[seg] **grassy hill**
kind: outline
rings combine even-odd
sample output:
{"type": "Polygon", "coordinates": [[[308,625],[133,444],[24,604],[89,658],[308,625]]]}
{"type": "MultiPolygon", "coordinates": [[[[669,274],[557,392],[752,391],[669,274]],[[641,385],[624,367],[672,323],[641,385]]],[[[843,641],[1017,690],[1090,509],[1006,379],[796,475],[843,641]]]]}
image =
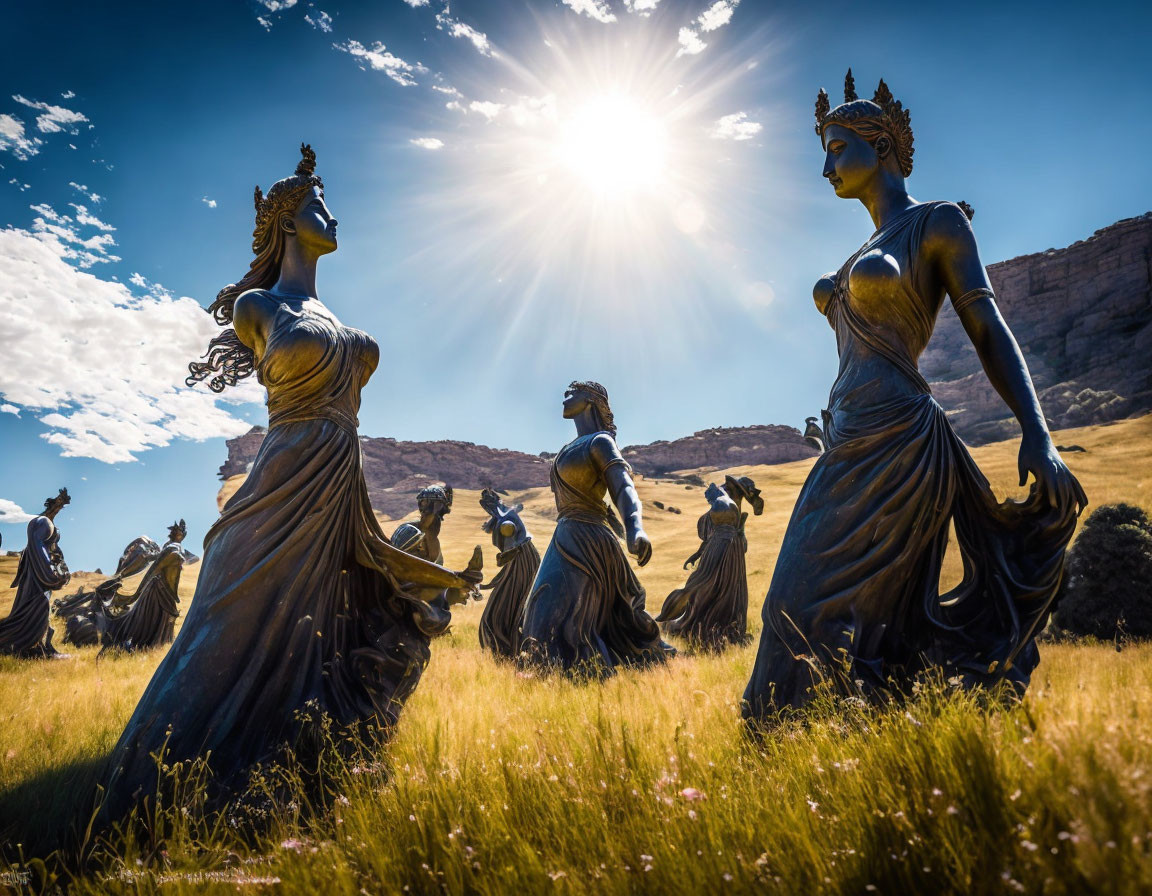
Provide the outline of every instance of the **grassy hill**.
{"type": "MultiPolygon", "coordinates": [[[[175,813],[160,843],[121,843],[77,877],[59,880],[78,892],[199,892],[264,886],[276,892],[553,893],[843,892],[1145,892],[1152,888],[1152,647],[1048,646],[1026,702],[1015,710],[991,711],[962,696],[938,692],[889,711],[845,706],[751,746],[739,734],[738,701],[752,664],[754,646],[712,657],[682,656],[663,669],[623,674],[601,686],[541,679],[494,662],[477,645],[480,603],[456,610],[451,634],[433,643],[431,663],[386,752],[336,774],[331,803],[310,820],[285,810],[263,835],[247,840],[225,829],[198,829],[175,813]]],[[[99,759],[111,748],[159,659],[159,653],[97,659],[93,648],[61,660],[29,663],[0,657],[0,841],[6,858],[42,854],[51,835],[79,806],[99,759]]],[[[1057,442],[1087,449],[1065,455],[1095,505],[1122,499],[1152,509],[1152,422],[1152,416],[1057,434],[1057,442]]],[[[668,480],[639,479],[655,558],[639,572],[653,610],[684,579],[681,562],[694,550],[703,489],[668,480]],[[682,509],[681,515],[654,508],[655,500],[682,509]]],[[[759,633],[759,611],[791,507],[812,461],[734,471],[752,475],[765,493],[766,513],[748,521],[751,629],[759,633]]],[[[448,565],[463,567],[474,544],[483,544],[492,575],[494,552],[482,532],[478,493],[460,491],[442,534],[448,565]]],[[[1015,444],[1001,442],[972,452],[1000,494],[1015,493],[1015,444]]],[[[542,550],[555,524],[551,495],[540,489],[510,495],[525,504],[525,518],[542,550]]],[[[198,564],[186,570],[180,591],[186,603],[193,591],[198,564]]],[[[14,572],[13,558],[0,558],[0,575],[14,572]]],[[[12,592],[0,590],[0,612],[7,612],[12,592]]],[[[240,484],[236,477],[223,485],[222,500],[240,484]]],[[[954,556],[944,578],[959,578],[954,556]]],[[[388,534],[398,521],[381,519],[388,534]]]]}

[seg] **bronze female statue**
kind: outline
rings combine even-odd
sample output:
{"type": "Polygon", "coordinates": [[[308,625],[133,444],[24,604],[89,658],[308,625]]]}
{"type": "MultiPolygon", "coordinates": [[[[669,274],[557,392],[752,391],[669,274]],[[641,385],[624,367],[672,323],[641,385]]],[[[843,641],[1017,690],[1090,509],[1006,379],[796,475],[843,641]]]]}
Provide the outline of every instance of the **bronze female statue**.
{"type": "Polygon", "coordinates": [[[247,478],[206,536],[202,571],[183,626],[154,675],[113,752],[105,783],[104,821],[114,820],[156,788],[156,754],[164,750],[170,763],[208,754],[219,795],[241,785],[244,770],[287,749],[302,753],[317,751],[316,720],[325,715],[337,731],[363,737],[388,733],[429,658],[429,638],[449,625],[450,615],[426,602],[444,588],[472,589],[480,574],[459,575],[389,545],[372,512],[365,483],[357,427],[360,392],[379,363],[378,345],[366,333],[345,326],[315,297],[317,259],[337,249],[336,221],[329,212],[311,148],[305,145],[295,174],[273,185],[265,196],[256,188],[255,258],[246,277],[221,291],[210,309],[219,323],[234,325],[212,341],[205,362],[190,364],[189,384],[206,379],[215,392],[254,372],[267,391],[269,429],[247,478]]]}
{"type": "Polygon", "coordinates": [[[712,482],[704,494],[711,507],[698,521],[699,548],[684,564],[685,569],[698,560],[700,564],[691,573],[684,587],[669,594],[656,621],[664,624],[665,631],[684,637],[695,649],[720,651],[731,644],[742,645],[748,642],[747,625],[748,591],[745,560],[747,541],[744,529],[748,514],[741,511],[742,500],[748,500],[757,516],[763,512],[764,502],[752,478],[726,476],[723,489],[712,482]]]}
{"type": "Polygon", "coordinates": [[[522,505],[507,507],[493,489],[484,489],[479,502],[489,516],[483,525],[498,551],[496,562],[499,570],[495,577],[480,589],[490,591],[479,625],[480,645],[498,657],[513,659],[519,651],[521,618],[528,595],[541,562],[539,553],[520,516],[522,505]]]}
{"type": "Polygon", "coordinates": [[[44,502],[44,513],[30,520],[27,527],[27,546],[21,554],[12,587],[17,589],[10,615],[0,621],[0,654],[29,658],[54,656],[58,653],[52,645],[53,631],[49,624],[50,610],[50,593],[65,586],[71,577],[59,546],[60,534],[54,523],[55,515],[71,501],[66,488],[44,502]]]}
{"type": "Polygon", "coordinates": [[[998,311],[966,212],[953,202],[916,202],[906,192],[905,179],[912,171],[913,138],[908,114],[882,81],[872,101],[857,99],[850,71],[843,104],[832,110],[822,90],[816,104],[817,131],[826,150],[824,174],[839,197],[860,200],[872,217],[877,231],[838,270],[817,282],[813,297],[836,334],[840,365],[825,417],[826,452],[816,462],[800,494],[786,532],[763,611],[764,627],[754,670],[745,693],[744,716],[754,722],[810,701],[815,679],[825,677],[842,688],[876,694],[903,686],[924,669],[935,668],[972,686],[1006,682],[1022,693],[1038,660],[1034,634],[1042,627],[1061,579],[1064,552],[1086,496],[1053,447],[1022,353],[998,311]],[[1023,433],[1018,463],[1022,486],[1030,472],[1036,479],[1025,502],[998,502],[916,367],[945,296],[950,297],[991,382],[1019,420],[1023,433]],[[952,521],[966,569],[962,584],[945,595],[939,594],[939,575],[952,521]]]}
{"type": "Polygon", "coordinates": [[[642,507],[627,464],[617,448],[613,417],[605,388],[595,382],[573,382],[564,395],[563,414],[576,423],[577,438],[563,447],[553,461],[550,478],[558,513],[558,524],[536,576],[523,613],[520,652],[524,664],[558,668],[578,675],[609,676],[618,665],[643,665],[664,661],[676,651],[661,640],[657,624],[644,610],[645,594],[616,537],[625,535],[628,549],[643,567],[650,559],[653,547],[642,527],[642,507]],[[603,499],[609,493],[623,520],[623,527],[603,499]]]}
{"type": "MultiPolygon", "coordinates": [[[[418,519],[412,522],[404,522],[394,531],[390,541],[392,545],[418,557],[443,566],[444,560],[439,538],[444,517],[450,513],[453,500],[453,490],[451,486],[426,486],[417,495],[418,519]]],[[[455,588],[443,590],[431,601],[446,612],[451,605],[466,603],[470,592],[455,588]]],[[[467,570],[479,570],[482,565],[482,552],[477,545],[467,570]]]]}
{"type": "Polygon", "coordinates": [[[109,649],[130,652],[154,647],[170,643],[173,639],[175,621],[179,613],[178,607],[180,600],[178,591],[182,568],[188,557],[182,546],[187,530],[183,518],[169,528],[169,539],[151,565],[134,593],[126,595],[118,595],[112,600],[127,606],[125,610],[116,616],[106,617],[102,639],[104,647],[101,653],[109,649]]]}

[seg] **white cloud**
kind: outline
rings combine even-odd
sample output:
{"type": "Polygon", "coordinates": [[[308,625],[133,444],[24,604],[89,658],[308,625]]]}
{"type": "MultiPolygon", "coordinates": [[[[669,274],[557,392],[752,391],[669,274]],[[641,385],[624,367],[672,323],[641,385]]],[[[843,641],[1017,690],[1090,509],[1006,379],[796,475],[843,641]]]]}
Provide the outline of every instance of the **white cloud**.
{"type": "Polygon", "coordinates": [[[13,524],[19,524],[28,522],[33,519],[33,515],[27,513],[16,503],[8,499],[0,498],[0,523],[13,524]]]}
{"type": "Polygon", "coordinates": [[[32,224],[33,235],[61,258],[76,262],[82,268],[88,268],[97,263],[120,261],[119,256],[111,254],[109,250],[116,245],[115,239],[107,232],[90,237],[83,237],[74,225],[81,224],[70,216],[61,214],[44,204],[30,206],[37,215],[32,224]]]}
{"type": "Polygon", "coordinates": [[[311,11],[305,15],[305,20],[314,28],[327,33],[332,32],[332,17],[327,13],[320,10],[315,10],[315,16],[311,11]]]}
{"type": "Polygon", "coordinates": [[[90,191],[87,185],[80,184],[71,180],[68,185],[88,198],[88,200],[96,204],[102,202],[104,197],[94,191],[90,191]]]}
{"type": "Polygon", "coordinates": [[[489,121],[493,120],[505,107],[499,103],[484,101],[472,101],[467,108],[482,115],[489,121]]]}
{"type": "MultiPolygon", "coordinates": [[[[0,231],[0,331],[6,332],[4,365],[0,365],[0,392],[6,405],[37,412],[40,422],[52,430],[43,436],[66,456],[90,457],[110,463],[134,461],[136,454],[180,438],[197,440],[241,434],[250,427],[216,404],[220,399],[205,390],[183,387],[188,361],[199,357],[219,329],[195,300],[156,293],[139,298],[121,283],[104,280],[68,264],[70,245],[48,234],[9,227],[0,231]],[[45,364],[46,346],[50,346],[52,364],[45,364]]],[[[223,399],[226,403],[259,400],[262,389],[248,382],[223,399]]]]}
{"type": "Polygon", "coordinates": [[[677,53],[677,57],[685,55],[695,55],[700,53],[706,48],[707,44],[700,39],[698,32],[690,28],[683,27],[679,29],[678,40],[680,47],[677,53]]]}
{"type": "Polygon", "coordinates": [[[595,20],[606,24],[615,22],[616,18],[605,0],[563,0],[564,4],[576,12],[587,16],[595,20]]]}
{"type": "Polygon", "coordinates": [[[455,87],[448,85],[433,84],[432,86],[432,90],[451,96],[458,98],[462,98],[462,93],[455,87]]]}
{"type": "Polygon", "coordinates": [[[90,226],[105,232],[115,231],[115,227],[104,222],[88,212],[86,206],[74,203],[68,203],[76,212],[75,221],[82,226],[90,226]]]}
{"type": "Polygon", "coordinates": [[[437,28],[446,31],[453,37],[466,39],[470,41],[479,53],[486,56],[493,55],[487,35],[464,23],[451,17],[446,6],[444,11],[436,15],[437,28]]]}
{"type": "Polygon", "coordinates": [[[661,0],[625,0],[625,6],[631,12],[646,17],[650,15],[656,8],[661,0]]]}
{"type": "Polygon", "coordinates": [[[410,139],[411,143],[421,148],[428,150],[440,150],[444,145],[443,141],[437,138],[431,137],[419,137],[410,139]]]}
{"type": "Polygon", "coordinates": [[[218,204],[217,201],[206,196],[203,196],[201,201],[205,204],[211,209],[216,209],[218,204]]]}
{"type": "Polygon", "coordinates": [[[266,17],[262,16],[258,16],[257,21],[266,31],[270,31],[272,27],[273,22],[266,17]]]}
{"type": "Polygon", "coordinates": [[[385,45],[377,40],[370,48],[355,40],[349,40],[341,44],[332,44],[335,49],[348,53],[357,59],[362,68],[385,72],[389,78],[404,86],[412,86],[418,83],[413,74],[422,74],[428,71],[421,63],[411,64],[387,51],[385,45]]]}
{"type": "Polygon", "coordinates": [[[429,5],[430,0],[403,0],[407,5],[414,8],[425,7],[429,5]]]}
{"type": "Polygon", "coordinates": [[[262,5],[269,11],[274,13],[283,11],[291,8],[295,6],[298,0],[257,0],[262,5]]]}
{"type": "Polygon", "coordinates": [[[696,21],[702,30],[708,32],[715,30],[727,24],[731,19],[735,9],[739,5],[739,0],[717,0],[711,6],[702,13],[696,21]]]}
{"type": "Polygon", "coordinates": [[[0,114],[0,151],[7,151],[13,153],[19,160],[25,160],[38,153],[43,142],[40,138],[25,136],[25,126],[21,120],[7,114],[0,114]]]}
{"type": "Polygon", "coordinates": [[[5,403],[0,405],[0,413],[6,413],[18,416],[20,413],[20,409],[13,405],[5,403]]]}
{"type": "Polygon", "coordinates": [[[62,99],[68,100],[74,98],[76,95],[74,91],[68,90],[61,94],[62,99]]]}
{"type": "Polygon", "coordinates": [[[724,116],[717,120],[709,131],[709,136],[715,139],[729,139],[739,141],[751,139],[762,130],[762,124],[748,119],[746,112],[743,111],[724,116]]]}
{"type": "Polygon", "coordinates": [[[14,177],[9,180],[9,184],[15,185],[21,192],[27,191],[30,187],[30,184],[24,183],[23,184],[16,178],[14,177]]]}
{"type": "Polygon", "coordinates": [[[36,117],[37,129],[43,133],[55,133],[66,131],[72,134],[79,133],[79,124],[88,122],[87,117],[82,114],[63,107],[37,101],[30,100],[20,95],[13,95],[13,100],[42,113],[36,117]]]}

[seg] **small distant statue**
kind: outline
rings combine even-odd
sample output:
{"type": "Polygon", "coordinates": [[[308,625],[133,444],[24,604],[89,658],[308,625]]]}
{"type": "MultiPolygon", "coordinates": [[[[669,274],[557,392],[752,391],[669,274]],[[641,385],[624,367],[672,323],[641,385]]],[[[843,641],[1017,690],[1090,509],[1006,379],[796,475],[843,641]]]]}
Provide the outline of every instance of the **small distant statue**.
{"type": "MultiPolygon", "coordinates": [[[[450,513],[454,497],[452,486],[427,486],[416,495],[419,514],[417,521],[403,523],[394,531],[390,540],[392,545],[420,558],[442,566],[444,559],[439,539],[443,518],[450,513]]],[[[458,588],[447,588],[431,601],[446,610],[449,606],[466,603],[469,591],[458,588]]],[[[478,545],[467,569],[475,569],[481,551],[478,545]]]]}
{"type": "Polygon", "coordinates": [[[806,425],[803,436],[805,440],[822,454],[826,449],[824,432],[820,425],[818,417],[809,417],[805,419],[806,425]]]}
{"type": "Polygon", "coordinates": [[[171,643],[180,600],[178,590],[183,566],[191,556],[181,546],[188,532],[182,519],[169,528],[169,539],[153,562],[134,593],[116,598],[128,608],[117,615],[108,618],[103,636],[103,651],[110,649],[132,652],[171,643]]]}
{"type": "Polygon", "coordinates": [[[558,513],[558,523],[536,576],[522,619],[520,661],[526,665],[560,669],[577,675],[610,676],[619,665],[639,666],[665,662],[676,650],[661,640],[658,625],[645,610],[645,592],[617,539],[622,536],[641,567],[649,561],[653,547],[642,526],[642,506],[626,462],[615,443],[616,428],[605,388],[596,382],[573,382],[565,394],[562,414],[575,422],[577,437],[562,448],[553,461],[550,478],[558,513]],[[605,494],[610,494],[624,525],[605,502],[605,494]]]}
{"type": "Polygon", "coordinates": [[[70,573],[59,546],[60,533],[54,522],[55,515],[72,501],[65,487],[57,495],[44,501],[44,512],[30,520],[27,527],[27,545],[19,559],[17,573],[11,586],[17,589],[10,615],[0,621],[0,654],[29,658],[55,656],[57,652],[51,643],[54,632],[49,623],[51,592],[64,587],[70,579],[70,573]]]}
{"type": "Polygon", "coordinates": [[[498,549],[496,561],[499,571],[489,583],[480,586],[482,590],[491,590],[479,624],[480,645],[500,657],[514,658],[519,650],[521,616],[540,563],[540,556],[520,516],[523,505],[508,508],[493,489],[484,489],[479,503],[490,516],[483,524],[484,531],[490,533],[493,545],[498,549]]]}
{"type": "Polygon", "coordinates": [[[843,104],[833,107],[822,89],[816,101],[816,131],[826,152],[822,175],[839,198],[858,200],[869,213],[874,232],[836,271],[818,280],[812,295],[835,333],[840,363],[824,417],[827,452],[817,459],[803,486],[784,536],[763,611],[764,626],[754,668],[744,695],[743,716],[756,727],[812,702],[816,683],[826,682],[840,692],[883,699],[892,689],[907,690],[922,671],[956,678],[968,688],[1003,683],[1022,695],[1039,660],[1035,637],[1044,627],[1062,578],[1065,550],[1087,497],[1053,445],[1022,353],[1000,314],[970,223],[971,210],[946,201],[919,202],[908,195],[905,179],[913,172],[913,137],[909,113],[881,79],[871,101],[858,96],[849,71],[843,104]],[[1021,487],[1030,473],[1036,478],[1026,501],[998,501],[917,367],[946,296],[950,300],[993,386],[1019,419],[1022,430],[1018,461],[1021,487]],[[944,595],[939,592],[940,569],[953,525],[965,571],[963,582],[944,595]]]}
{"type": "Polygon", "coordinates": [[[698,521],[699,548],[684,564],[685,570],[699,559],[699,564],[691,573],[684,587],[669,594],[657,619],[668,632],[684,637],[695,649],[719,651],[731,644],[742,645],[748,642],[747,625],[748,591],[745,556],[748,547],[745,529],[748,513],[741,511],[742,502],[747,499],[757,516],[763,512],[764,502],[752,478],[727,476],[723,488],[712,482],[704,494],[711,507],[698,521]]]}

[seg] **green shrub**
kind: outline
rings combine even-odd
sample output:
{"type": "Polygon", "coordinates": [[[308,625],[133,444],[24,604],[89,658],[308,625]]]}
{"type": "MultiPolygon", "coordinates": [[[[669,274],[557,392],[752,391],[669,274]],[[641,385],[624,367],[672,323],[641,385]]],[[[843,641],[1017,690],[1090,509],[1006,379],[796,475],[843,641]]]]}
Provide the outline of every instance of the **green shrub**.
{"type": "Polygon", "coordinates": [[[1142,509],[1125,503],[1100,506],[1089,517],[1068,555],[1065,584],[1055,614],[1055,621],[1058,627],[1072,634],[1093,636],[1109,640],[1122,637],[1152,638],[1152,521],[1142,509]]]}

